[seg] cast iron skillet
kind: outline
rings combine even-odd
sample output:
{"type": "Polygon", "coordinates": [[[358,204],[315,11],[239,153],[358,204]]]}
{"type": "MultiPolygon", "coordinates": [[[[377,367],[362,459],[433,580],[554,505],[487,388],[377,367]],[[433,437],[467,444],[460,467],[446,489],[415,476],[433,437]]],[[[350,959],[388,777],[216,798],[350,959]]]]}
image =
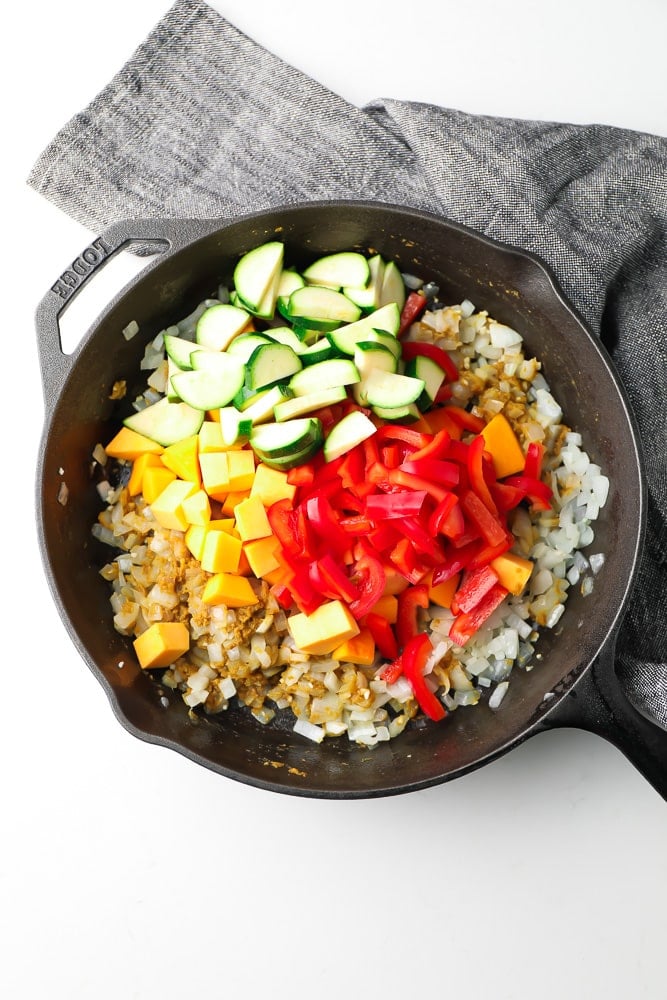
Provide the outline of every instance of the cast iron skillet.
{"type": "Polygon", "coordinates": [[[635,710],[622,695],[614,671],[614,644],[638,563],[642,543],[645,503],[638,438],[624,391],[602,347],[564,299],[547,269],[532,257],[427,213],[376,203],[328,201],[269,211],[232,221],[135,221],[115,225],[83,252],[47,293],[37,310],[37,330],[47,413],[37,479],[39,537],[52,594],[76,647],[106,691],[118,720],[136,737],[171,748],[225,776],[266,789],[304,796],[350,798],[395,794],[430,786],[462,775],[503,754],[531,736],[554,726],[576,726],[595,732],[617,745],[665,797],[667,793],[667,734],[635,710]],[[583,434],[585,448],[611,479],[610,497],[596,529],[594,548],[607,556],[592,595],[584,599],[574,587],[558,629],[541,636],[539,668],[516,672],[500,711],[495,713],[483,705],[453,713],[444,723],[413,726],[397,739],[369,751],[337,739],[315,745],[295,736],[287,719],[265,728],[241,709],[193,722],[179,696],[161,689],[136,663],[130,642],[113,631],[107,585],[97,572],[110,553],[89,534],[100,507],[89,473],[92,447],[109,439],[129,404],[112,402],[108,396],[114,380],[127,378],[130,399],[139,388],[138,363],[147,340],[212,293],[241,253],[273,237],[286,242],[288,260],[299,265],[323,253],[350,248],[375,249],[407,271],[438,282],[443,300],[457,302],[465,297],[523,333],[529,351],[537,355],[568,422],[583,434]],[[151,244],[162,253],[109,304],[72,356],[65,356],[60,345],[58,317],[83,283],[118,250],[138,241],[151,244]],[[120,332],[134,319],[141,332],[128,343],[120,332]],[[68,503],[58,502],[63,480],[68,488],[68,503]]]}

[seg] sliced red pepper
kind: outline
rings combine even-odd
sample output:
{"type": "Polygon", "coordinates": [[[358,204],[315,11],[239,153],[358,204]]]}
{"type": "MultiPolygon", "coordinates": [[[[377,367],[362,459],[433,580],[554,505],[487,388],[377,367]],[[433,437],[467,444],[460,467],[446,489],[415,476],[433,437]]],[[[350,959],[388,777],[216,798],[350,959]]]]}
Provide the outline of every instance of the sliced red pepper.
{"type": "Polygon", "coordinates": [[[370,518],[381,520],[401,518],[405,516],[417,515],[421,512],[427,495],[426,491],[402,491],[389,494],[374,494],[366,497],[366,512],[370,518]]]}
{"type": "Polygon", "coordinates": [[[492,514],[476,493],[471,490],[467,490],[462,494],[461,501],[464,511],[482,534],[489,544],[494,545],[503,541],[505,537],[505,529],[497,517],[492,514]]]}
{"type": "Polygon", "coordinates": [[[490,566],[485,565],[466,574],[456,592],[454,598],[459,611],[470,612],[482,599],[499,581],[498,576],[490,566]]]}
{"type": "Polygon", "coordinates": [[[309,523],[320,538],[337,551],[345,550],[349,543],[344,531],[340,527],[333,507],[322,491],[318,491],[306,501],[306,515],[309,523]]]}
{"type": "Polygon", "coordinates": [[[287,481],[290,485],[303,486],[307,486],[312,485],[315,477],[315,471],[313,465],[309,464],[305,464],[290,469],[287,474],[287,481]]]}
{"type": "Polygon", "coordinates": [[[400,487],[405,487],[417,491],[424,491],[434,498],[436,502],[440,502],[449,491],[445,487],[435,484],[424,478],[413,475],[398,468],[399,469],[387,470],[387,477],[390,483],[400,487]]]}
{"type": "Polygon", "coordinates": [[[363,514],[352,515],[352,516],[340,519],[339,526],[351,535],[365,535],[373,530],[373,522],[363,514]]]}
{"type": "Polygon", "coordinates": [[[437,538],[433,538],[426,529],[416,517],[406,517],[397,522],[397,527],[412,543],[418,555],[425,555],[437,563],[441,561],[444,556],[444,552],[437,538]]]}
{"type": "Polygon", "coordinates": [[[402,656],[398,655],[392,662],[385,664],[378,674],[379,678],[384,681],[387,685],[391,685],[396,682],[403,672],[402,656]]]}
{"type": "Polygon", "coordinates": [[[288,554],[310,558],[314,557],[312,543],[302,508],[293,509],[290,500],[284,499],[275,502],[267,509],[267,516],[273,533],[278,539],[284,551],[288,554]]]}
{"type": "Polygon", "coordinates": [[[373,465],[380,462],[379,445],[377,438],[377,434],[376,434],[364,440],[362,445],[364,454],[364,461],[366,472],[373,465]]]}
{"type": "Polygon", "coordinates": [[[384,553],[394,548],[401,538],[393,525],[391,520],[379,522],[381,523],[371,528],[367,535],[369,541],[374,549],[380,552],[384,553]]]}
{"type": "Polygon", "coordinates": [[[415,291],[410,291],[406,298],[400,317],[400,323],[398,333],[398,337],[402,336],[412,324],[422,315],[426,308],[428,301],[426,297],[422,293],[415,291]]]}
{"type": "Polygon", "coordinates": [[[271,592],[281,607],[286,610],[289,610],[292,606],[294,602],[289,588],[286,584],[282,583],[280,584],[276,584],[271,587],[271,592]]]}
{"type": "Polygon", "coordinates": [[[421,634],[410,639],[402,653],[403,671],[411,686],[421,710],[433,721],[440,721],[447,715],[446,711],[442,703],[427,684],[424,678],[424,669],[433,648],[428,634],[421,634]]]}
{"type": "Polygon", "coordinates": [[[414,462],[423,459],[441,459],[445,457],[449,449],[451,438],[448,429],[444,428],[435,433],[430,441],[422,448],[412,453],[409,459],[414,462]]]}
{"type": "Polygon", "coordinates": [[[448,381],[457,381],[459,377],[459,371],[455,363],[447,352],[434,344],[427,343],[416,341],[402,341],[402,360],[409,361],[416,357],[421,356],[428,357],[442,368],[448,381]]]}
{"type": "Polygon", "coordinates": [[[398,467],[401,461],[401,452],[397,444],[382,447],[381,454],[383,464],[388,468],[394,468],[398,467]]]}
{"type": "Polygon", "coordinates": [[[479,551],[482,546],[478,541],[473,541],[458,549],[450,548],[446,553],[444,562],[434,568],[432,578],[432,585],[435,586],[449,579],[458,573],[468,568],[473,558],[479,551]]]}
{"type": "Polygon", "coordinates": [[[382,656],[386,659],[391,661],[395,660],[398,655],[398,650],[397,641],[391,625],[385,618],[375,612],[369,612],[364,619],[364,624],[369,630],[377,648],[382,656]]]}
{"type": "Polygon", "coordinates": [[[506,485],[515,487],[523,492],[524,498],[529,498],[537,510],[549,510],[553,493],[550,487],[542,481],[537,479],[523,475],[507,476],[503,482],[506,485]]]}
{"type": "Polygon", "coordinates": [[[516,507],[523,500],[525,495],[523,491],[504,482],[496,482],[489,487],[498,511],[502,513],[506,513],[516,507]]]}
{"type": "Polygon", "coordinates": [[[459,440],[452,439],[447,452],[447,458],[458,463],[462,467],[467,468],[468,456],[468,444],[459,440]]]}
{"type": "Polygon", "coordinates": [[[481,434],[469,443],[467,468],[470,486],[492,514],[497,517],[498,512],[485,477],[484,462],[485,441],[481,434]]]}
{"type": "Polygon", "coordinates": [[[545,449],[543,443],[536,441],[529,443],[526,453],[525,463],[523,471],[523,475],[537,480],[541,479],[543,458],[545,449]]]}
{"type": "Polygon", "coordinates": [[[355,491],[357,486],[364,481],[365,458],[363,450],[359,445],[349,451],[344,457],[338,469],[338,474],[341,479],[343,487],[355,491]]]}
{"type": "Polygon", "coordinates": [[[402,538],[395,546],[389,555],[389,559],[404,577],[412,584],[419,584],[428,571],[428,567],[419,560],[413,546],[408,538],[402,538]]]}
{"type": "Polygon", "coordinates": [[[496,584],[469,613],[463,612],[456,617],[449,630],[449,638],[459,646],[464,646],[475,633],[484,623],[509,593],[502,585],[496,584]]]}
{"type": "Polygon", "coordinates": [[[438,390],[434,399],[434,405],[437,406],[448,403],[453,397],[452,387],[448,382],[444,382],[438,390]]]}
{"type": "Polygon", "coordinates": [[[445,409],[448,416],[460,427],[464,430],[468,430],[479,434],[485,425],[484,420],[461,407],[454,404],[446,404],[445,409]]]}
{"type": "Polygon", "coordinates": [[[431,440],[431,436],[399,424],[387,424],[378,429],[375,437],[379,445],[387,441],[398,441],[402,442],[413,449],[424,448],[431,440]]]}
{"type": "MultiPolygon", "coordinates": [[[[456,493],[450,492],[439,502],[429,517],[428,525],[428,529],[433,537],[440,533],[443,525],[446,522],[454,507],[458,505],[458,499],[456,493]]],[[[463,526],[463,520],[461,514],[461,523],[463,526]]]]}
{"type": "Polygon", "coordinates": [[[396,632],[399,648],[403,649],[412,638],[418,634],[418,608],[426,609],[429,605],[428,587],[424,584],[418,584],[407,589],[398,595],[398,602],[396,632]]]}
{"type": "Polygon", "coordinates": [[[429,479],[438,484],[450,487],[456,486],[459,481],[459,466],[454,462],[429,458],[416,459],[412,457],[401,464],[400,468],[411,474],[429,479]]]}
{"type": "Polygon", "coordinates": [[[317,565],[321,576],[329,589],[334,591],[334,599],[341,598],[349,604],[359,599],[360,595],[358,590],[336,562],[330,553],[327,553],[318,560],[317,565]]]}
{"type": "Polygon", "coordinates": [[[291,578],[287,584],[294,601],[301,612],[305,614],[312,614],[322,604],[324,599],[322,594],[318,594],[313,587],[311,580],[307,571],[303,569],[299,569],[291,578]]]}
{"type": "Polygon", "coordinates": [[[379,559],[367,552],[357,559],[354,568],[353,577],[356,581],[356,588],[359,595],[349,606],[350,613],[358,620],[366,615],[382,595],[385,585],[385,574],[383,566],[379,559]]]}
{"type": "Polygon", "coordinates": [[[470,559],[468,565],[468,569],[472,571],[489,563],[494,559],[508,551],[513,545],[515,540],[511,532],[506,531],[504,540],[495,545],[483,544],[479,546],[478,550],[470,559]]]}

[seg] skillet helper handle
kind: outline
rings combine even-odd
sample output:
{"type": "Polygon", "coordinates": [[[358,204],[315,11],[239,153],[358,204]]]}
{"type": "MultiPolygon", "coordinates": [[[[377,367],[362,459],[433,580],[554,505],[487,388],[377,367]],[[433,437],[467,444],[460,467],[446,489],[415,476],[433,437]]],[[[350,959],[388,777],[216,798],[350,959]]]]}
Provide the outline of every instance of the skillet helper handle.
{"type": "Polygon", "coordinates": [[[38,305],[35,316],[39,356],[45,401],[48,408],[54,401],[76,359],[78,349],[69,355],[63,352],[59,322],[60,316],[88,282],[120,251],[134,244],[144,245],[158,255],[159,260],[185,246],[194,236],[193,230],[206,229],[206,225],[192,220],[178,223],[174,220],[147,219],[122,221],[114,224],[97,237],[75,258],[54,283],[38,305]]]}
{"type": "Polygon", "coordinates": [[[600,653],[590,668],[552,714],[543,721],[543,728],[577,727],[596,734],[614,744],[653,786],[663,798],[667,801],[667,730],[652,722],[632,705],[625,695],[618,680],[615,668],[615,637],[600,653]]]}

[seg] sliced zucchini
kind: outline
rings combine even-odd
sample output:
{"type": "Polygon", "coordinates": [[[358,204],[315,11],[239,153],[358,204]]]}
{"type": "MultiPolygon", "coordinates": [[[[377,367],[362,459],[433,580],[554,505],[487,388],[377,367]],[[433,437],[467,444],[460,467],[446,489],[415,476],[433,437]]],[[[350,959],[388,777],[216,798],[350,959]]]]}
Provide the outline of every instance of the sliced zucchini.
{"type": "Polygon", "coordinates": [[[342,324],[352,323],[359,319],[361,312],[360,308],[341,293],[330,288],[315,286],[307,286],[296,290],[290,296],[288,305],[287,318],[299,326],[326,331],[334,329],[342,324]]]}
{"type": "Polygon", "coordinates": [[[245,380],[245,385],[247,389],[256,390],[270,386],[280,382],[285,382],[302,369],[302,364],[294,350],[288,345],[277,342],[270,342],[257,347],[246,363],[245,380]]]}
{"type": "Polygon", "coordinates": [[[362,288],[368,284],[370,275],[368,261],[361,253],[344,251],[321,257],[308,266],[303,272],[303,276],[308,284],[322,286],[337,289],[347,286],[362,288]]]}
{"type": "Polygon", "coordinates": [[[274,417],[277,422],[282,422],[300,417],[324,407],[333,405],[346,399],[347,393],[345,387],[323,389],[303,396],[297,396],[291,399],[283,401],[274,407],[274,417]]]}
{"type": "Polygon", "coordinates": [[[193,352],[202,347],[194,343],[181,337],[165,334],[163,338],[167,357],[181,370],[188,370],[192,368],[190,357],[193,352]]]}
{"type": "Polygon", "coordinates": [[[171,402],[166,397],[123,420],[125,426],[165,447],[198,433],[204,420],[204,412],[183,402],[171,402]]]}
{"type": "Polygon", "coordinates": [[[248,418],[246,414],[240,413],[234,406],[229,406],[219,409],[220,425],[222,438],[225,445],[231,446],[248,440],[252,429],[252,420],[248,418]]]}
{"type": "Polygon", "coordinates": [[[372,329],[365,335],[364,340],[382,345],[393,353],[398,363],[401,356],[401,344],[395,336],[383,330],[372,329]]]}
{"type": "Polygon", "coordinates": [[[227,353],[237,357],[245,363],[247,362],[257,347],[271,342],[269,337],[262,334],[251,332],[253,333],[241,334],[232,341],[227,349],[227,353]]]}
{"type": "Polygon", "coordinates": [[[276,306],[278,311],[281,315],[286,316],[291,293],[298,288],[304,287],[306,283],[304,278],[297,272],[291,269],[282,270],[278,285],[277,298],[276,306]]]}
{"type": "Polygon", "coordinates": [[[165,393],[168,400],[174,402],[181,400],[171,383],[171,380],[173,376],[184,370],[190,370],[190,366],[186,369],[179,368],[179,366],[175,363],[171,357],[167,357],[167,383],[165,393]]]}
{"type": "Polygon", "coordinates": [[[240,258],[234,270],[234,284],[239,302],[253,314],[267,318],[273,317],[283,262],[284,245],[276,241],[272,241],[250,250],[240,258]]]}
{"type": "Polygon", "coordinates": [[[365,414],[358,410],[353,410],[334,425],[324,442],[323,453],[326,461],[333,461],[376,433],[377,427],[365,414]]]}
{"type": "Polygon", "coordinates": [[[404,371],[405,375],[423,380],[425,387],[423,393],[417,400],[417,406],[423,412],[429,409],[433,404],[446,376],[444,371],[433,359],[423,356],[418,356],[406,362],[404,371]]]}
{"type": "Polygon", "coordinates": [[[395,262],[389,261],[385,265],[380,296],[380,307],[394,302],[400,311],[404,307],[406,296],[406,290],[401,273],[395,262]]]}
{"type": "Polygon", "coordinates": [[[331,359],[337,356],[336,350],[325,337],[310,345],[300,352],[299,356],[304,366],[310,366],[319,362],[331,359]]]}
{"type": "Polygon", "coordinates": [[[265,330],[265,335],[271,340],[287,345],[299,356],[307,350],[307,346],[303,339],[293,329],[286,327],[278,327],[265,330]]]}
{"type": "Polygon", "coordinates": [[[412,423],[420,419],[421,415],[419,408],[414,402],[403,407],[387,408],[375,406],[372,407],[373,413],[378,417],[388,422],[392,423],[407,424],[412,423]]]}
{"type": "Polygon", "coordinates": [[[397,360],[393,352],[378,342],[362,341],[356,347],[354,357],[354,363],[360,375],[360,381],[353,386],[354,399],[358,404],[363,406],[367,405],[366,386],[366,381],[373,370],[378,370],[395,373],[397,369],[397,360]]]}
{"type": "Polygon", "coordinates": [[[210,350],[221,351],[225,350],[235,337],[239,335],[247,325],[250,319],[250,314],[245,310],[229,303],[215,305],[206,310],[199,319],[196,326],[195,337],[197,344],[210,350]]]}
{"type": "Polygon", "coordinates": [[[295,396],[304,396],[320,390],[354,384],[359,381],[359,372],[351,360],[334,358],[307,366],[291,378],[289,386],[295,396]]]}
{"type": "Polygon", "coordinates": [[[370,312],[377,309],[382,304],[380,300],[384,273],[385,263],[382,257],[377,254],[368,260],[369,276],[368,284],[363,288],[356,288],[347,286],[343,288],[343,293],[366,312],[370,312]]]}
{"type": "Polygon", "coordinates": [[[223,407],[230,403],[242,386],[246,372],[243,362],[238,358],[223,352],[203,351],[194,351],[191,358],[195,370],[180,372],[173,376],[171,382],[173,389],[183,401],[194,407],[205,411],[223,407]]]}
{"type": "Polygon", "coordinates": [[[260,451],[255,451],[257,458],[264,464],[268,466],[279,470],[286,471],[309,462],[320,450],[322,446],[322,439],[320,438],[312,441],[303,449],[297,453],[276,458],[269,455],[264,454],[260,451]]]}
{"type": "Polygon", "coordinates": [[[267,423],[253,428],[250,437],[250,444],[254,451],[263,458],[268,458],[273,460],[293,457],[306,449],[315,442],[320,442],[322,438],[322,424],[317,418],[309,417],[278,423],[267,423]]]}
{"type": "Polygon", "coordinates": [[[396,335],[400,325],[400,311],[395,303],[391,303],[374,311],[367,316],[350,324],[328,332],[327,336],[333,346],[343,353],[349,355],[353,355],[356,344],[362,340],[368,339],[367,335],[370,330],[375,329],[383,330],[390,334],[396,335]]]}
{"type": "Polygon", "coordinates": [[[421,395],[424,390],[424,380],[386,371],[375,369],[369,375],[365,381],[365,391],[368,404],[374,407],[392,408],[405,406],[415,402],[421,395]]]}
{"type": "Polygon", "coordinates": [[[247,399],[241,410],[242,416],[251,420],[253,427],[274,419],[274,410],[277,405],[286,400],[293,398],[293,392],[286,386],[279,385],[259,392],[247,399]]]}

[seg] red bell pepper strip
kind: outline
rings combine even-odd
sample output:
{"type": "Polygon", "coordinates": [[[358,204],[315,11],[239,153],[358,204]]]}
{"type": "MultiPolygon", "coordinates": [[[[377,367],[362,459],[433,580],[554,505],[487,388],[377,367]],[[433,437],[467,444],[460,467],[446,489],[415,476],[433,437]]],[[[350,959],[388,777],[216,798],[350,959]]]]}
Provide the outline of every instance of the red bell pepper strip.
{"type": "Polygon", "coordinates": [[[422,564],[418,559],[413,546],[408,538],[402,538],[395,546],[389,554],[389,560],[408,581],[413,584],[419,584],[428,571],[428,567],[422,564]]]}
{"type": "Polygon", "coordinates": [[[344,550],[348,547],[349,542],[344,531],[340,527],[333,507],[322,491],[318,491],[306,501],[306,515],[309,523],[320,538],[337,551],[344,550]]]}
{"type": "Polygon", "coordinates": [[[444,582],[463,570],[467,569],[475,555],[478,553],[483,544],[478,541],[472,541],[458,549],[451,548],[447,550],[444,562],[434,568],[432,578],[432,586],[436,586],[440,583],[444,582]]]}
{"type": "Polygon", "coordinates": [[[484,420],[461,407],[454,404],[446,404],[445,409],[447,414],[461,429],[471,431],[479,434],[485,425],[484,420]]]}
{"type": "Polygon", "coordinates": [[[506,531],[504,540],[495,545],[482,544],[478,546],[477,552],[472,555],[468,563],[468,569],[472,571],[486,565],[498,556],[508,551],[513,545],[515,540],[511,532],[506,531]]]}
{"type": "Polygon", "coordinates": [[[443,525],[446,522],[454,507],[458,505],[458,496],[453,492],[449,492],[437,505],[430,515],[428,522],[428,529],[431,535],[435,537],[440,533],[443,525]]]}
{"type": "Polygon", "coordinates": [[[446,351],[434,344],[427,343],[416,341],[402,341],[402,360],[409,361],[416,357],[421,356],[427,357],[436,363],[444,371],[446,378],[450,381],[457,381],[459,377],[459,371],[455,363],[446,351]]]}
{"type": "Polygon", "coordinates": [[[539,480],[542,472],[542,463],[545,449],[541,442],[533,441],[528,446],[526,453],[525,463],[523,471],[523,475],[539,480]]]}
{"type": "Polygon", "coordinates": [[[391,625],[385,618],[376,613],[370,612],[365,616],[364,623],[370,632],[377,648],[382,656],[386,659],[391,661],[395,660],[398,655],[398,650],[397,641],[391,625]]]}
{"type": "Polygon", "coordinates": [[[379,446],[387,441],[399,441],[413,449],[422,448],[431,441],[431,436],[399,424],[386,424],[377,430],[375,437],[379,446]]]}
{"type": "Polygon", "coordinates": [[[394,527],[391,520],[388,521],[384,520],[374,527],[367,533],[367,537],[373,548],[378,552],[385,553],[394,548],[400,540],[401,536],[394,527]]]}
{"type": "Polygon", "coordinates": [[[399,329],[397,336],[399,337],[422,315],[426,308],[428,301],[424,295],[416,291],[410,291],[406,298],[403,308],[401,312],[399,329]]]}
{"type": "Polygon", "coordinates": [[[499,581],[497,574],[489,565],[484,565],[468,573],[464,577],[454,596],[458,610],[462,612],[470,612],[499,581]]]}
{"type": "Polygon", "coordinates": [[[349,609],[354,618],[358,620],[366,615],[383,594],[386,580],[384,568],[379,559],[365,551],[356,561],[352,575],[356,583],[356,588],[359,596],[349,604],[349,609]]]}
{"type": "Polygon", "coordinates": [[[492,496],[499,513],[506,513],[516,507],[523,500],[525,495],[523,491],[504,482],[496,482],[489,487],[492,496]]]}
{"type": "Polygon", "coordinates": [[[274,584],[271,588],[271,592],[281,607],[286,610],[290,609],[294,603],[289,588],[286,584],[283,583],[279,584],[274,584]]]}
{"type": "Polygon", "coordinates": [[[467,490],[462,494],[461,501],[464,511],[479,530],[489,544],[494,545],[504,541],[505,535],[505,529],[499,520],[485,505],[476,493],[471,490],[467,490]]]}
{"type": "Polygon", "coordinates": [[[366,499],[366,514],[375,520],[393,519],[416,515],[421,512],[427,495],[426,491],[402,491],[389,494],[377,494],[369,495],[366,499]]]}
{"type": "Polygon", "coordinates": [[[550,487],[542,481],[537,479],[523,475],[508,476],[502,481],[506,485],[515,487],[523,492],[524,498],[529,498],[537,510],[549,510],[553,493],[550,487]]]}
{"type": "Polygon", "coordinates": [[[366,535],[373,530],[373,522],[363,514],[352,515],[352,516],[340,519],[339,526],[351,535],[366,535]]]}
{"type": "Polygon", "coordinates": [[[449,491],[444,487],[433,483],[426,479],[408,473],[399,468],[387,471],[387,477],[389,482],[400,487],[405,487],[417,491],[424,491],[434,498],[435,502],[440,502],[449,491]]]}
{"type": "Polygon", "coordinates": [[[398,600],[396,632],[399,648],[404,649],[409,641],[418,634],[418,608],[426,609],[429,605],[428,587],[424,584],[419,584],[408,588],[398,595],[398,600]]]}
{"type": "Polygon", "coordinates": [[[360,446],[356,446],[345,455],[338,469],[338,474],[341,480],[343,487],[355,491],[357,486],[364,481],[365,457],[363,449],[360,446]]]}
{"type": "Polygon", "coordinates": [[[278,539],[285,553],[296,556],[313,557],[312,543],[302,508],[293,508],[290,501],[286,499],[278,500],[267,509],[267,516],[273,533],[278,539]]]}
{"type": "Polygon", "coordinates": [[[425,634],[420,634],[410,639],[402,654],[403,666],[403,671],[411,686],[421,710],[433,721],[440,721],[447,715],[446,711],[441,701],[428,686],[424,678],[424,668],[433,648],[429,636],[425,634]]]}
{"type": "Polygon", "coordinates": [[[484,464],[485,439],[480,435],[473,439],[468,448],[468,457],[467,468],[470,486],[492,514],[497,517],[498,512],[485,477],[484,464]]]}
{"type": "Polygon", "coordinates": [[[397,444],[382,447],[381,454],[383,464],[388,468],[394,468],[398,467],[401,461],[401,453],[397,444]]]}
{"type": "Polygon", "coordinates": [[[459,466],[454,462],[429,458],[415,459],[411,457],[401,464],[400,468],[408,473],[429,479],[438,484],[450,487],[456,486],[459,481],[459,466]]]}
{"type": "Polygon", "coordinates": [[[387,685],[391,685],[396,682],[403,672],[402,655],[399,655],[391,662],[382,667],[378,675],[380,679],[384,681],[387,685]]]}
{"type": "Polygon", "coordinates": [[[360,595],[358,590],[336,562],[330,553],[327,553],[318,560],[317,565],[320,575],[329,589],[334,591],[334,599],[340,598],[349,604],[359,599],[360,595]]]}
{"type": "Polygon", "coordinates": [[[464,646],[475,633],[484,623],[509,593],[502,585],[496,584],[471,611],[459,614],[454,620],[449,632],[449,638],[459,646],[464,646]]]}
{"type": "Polygon", "coordinates": [[[437,538],[433,538],[417,517],[406,517],[397,522],[397,529],[411,541],[416,552],[420,556],[426,555],[437,564],[444,558],[444,552],[437,538]]]}
{"type": "Polygon", "coordinates": [[[447,454],[451,440],[451,436],[445,427],[435,433],[430,442],[420,449],[411,454],[410,460],[414,462],[423,459],[443,459],[447,454]]]}
{"type": "Polygon", "coordinates": [[[313,465],[309,464],[305,464],[290,469],[287,474],[287,481],[290,485],[303,486],[307,486],[312,485],[315,477],[315,471],[313,465]]]}

